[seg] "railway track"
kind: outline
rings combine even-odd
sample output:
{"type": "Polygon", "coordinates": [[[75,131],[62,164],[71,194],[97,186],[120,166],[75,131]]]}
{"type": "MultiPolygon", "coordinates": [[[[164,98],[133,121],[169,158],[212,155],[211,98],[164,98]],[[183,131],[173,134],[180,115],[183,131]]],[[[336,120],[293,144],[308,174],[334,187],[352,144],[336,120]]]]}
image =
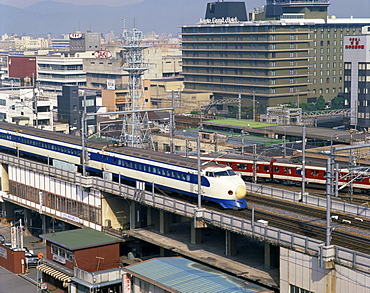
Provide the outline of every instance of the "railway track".
{"type": "MultiPolygon", "coordinates": [[[[273,213],[256,209],[255,212],[255,219],[262,219],[268,221],[268,225],[275,228],[290,231],[302,235],[320,240],[325,242],[326,238],[326,228],[324,223],[315,223],[315,221],[307,221],[292,216],[288,217],[284,214],[273,213]]],[[[340,246],[367,254],[370,254],[370,237],[366,237],[358,232],[351,233],[340,228],[340,227],[336,227],[331,233],[331,244],[340,246]]],[[[243,211],[224,211],[228,214],[230,214],[247,219],[251,219],[252,215],[252,210],[245,210],[243,211]]]]}
{"type": "MultiPolygon", "coordinates": [[[[355,191],[352,198],[351,199],[347,191],[340,191],[339,194],[338,199],[340,199],[346,202],[350,202],[352,203],[361,205],[362,204],[370,204],[370,195],[355,191]]],[[[263,182],[263,186],[264,185],[271,187],[300,193],[302,191],[301,186],[293,185],[289,185],[273,182],[263,182]]],[[[306,192],[307,192],[311,195],[322,197],[325,197],[325,187],[323,186],[318,186],[312,187],[311,188],[309,184],[305,187],[306,192]]],[[[261,182],[258,183],[261,184],[261,182]]]]}
{"type": "MultiPolygon", "coordinates": [[[[248,209],[242,210],[226,210],[213,203],[202,202],[202,206],[207,206],[207,208],[223,213],[248,220],[252,220],[252,207],[255,211],[255,221],[262,219],[268,221],[268,225],[275,228],[284,230],[320,240],[326,242],[326,210],[319,208],[269,197],[259,195],[247,194],[248,209]]],[[[331,236],[331,244],[340,246],[370,255],[370,219],[355,219],[356,217],[335,212],[331,212],[331,225],[332,229],[331,236]]],[[[196,205],[198,199],[175,196],[176,198],[196,205]]]]}
{"type": "MultiPolygon", "coordinates": [[[[298,203],[294,203],[289,201],[257,195],[249,194],[247,200],[249,205],[254,204],[268,206],[284,210],[288,210],[291,212],[298,214],[305,215],[308,217],[314,217],[321,220],[326,220],[326,209],[321,208],[317,207],[313,207],[305,204],[298,203]]],[[[358,217],[352,215],[331,211],[331,219],[334,223],[343,225],[347,227],[352,227],[356,228],[370,231],[370,219],[358,217]]]]}

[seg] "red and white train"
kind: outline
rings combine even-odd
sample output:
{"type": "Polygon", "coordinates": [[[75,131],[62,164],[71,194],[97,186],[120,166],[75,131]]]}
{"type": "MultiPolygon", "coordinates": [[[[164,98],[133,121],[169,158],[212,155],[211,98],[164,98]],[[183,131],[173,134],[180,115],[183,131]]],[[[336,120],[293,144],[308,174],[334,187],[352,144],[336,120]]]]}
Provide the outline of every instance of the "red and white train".
{"type": "MultiPolygon", "coordinates": [[[[273,181],[288,184],[301,184],[302,180],[302,165],[289,163],[279,162],[275,159],[268,161],[263,161],[257,160],[256,165],[256,175],[259,181],[273,181]]],[[[253,178],[254,174],[253,169],[253,160],[234,157],[221,157],[201,156],[201,161],[213,161],[220,164],[228,165],[236,172],[240,173],[245,178],[253,178]]],[[[338,176],[339,180],[338,185],[342,186],[352,179],[354,178],[353,184],[353,188],[359,189],[363,192],[370,193],[370,173],[366,172],[358,172],[349,176],[349,169],[340,169],[338,176]]],[[[306,183],[325,185],[326,183],[326,167],[324,167],[305,165],[306,183]]]]}

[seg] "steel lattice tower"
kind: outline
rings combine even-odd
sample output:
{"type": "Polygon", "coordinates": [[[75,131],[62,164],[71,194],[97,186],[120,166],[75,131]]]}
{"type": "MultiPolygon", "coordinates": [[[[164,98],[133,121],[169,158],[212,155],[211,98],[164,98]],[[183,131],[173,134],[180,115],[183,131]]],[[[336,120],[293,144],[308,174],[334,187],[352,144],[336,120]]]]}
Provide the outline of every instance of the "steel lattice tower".
{"type": "Polygon", "coordinates": [[[119,69],[127,71],[129,75],[128,88],[128,92],[125,98],[126,111],[134,111],[131,113],[123,115],[123,125],[120,140],[124,145],[141,148],[154,148],[148,117],[148,113],[144,111],[145,109],[145,101],[142,78],[143,72],[150,68],[143,63],[143,50],[149,46],[145,45],[142,45],[143,33],[135,28],[130,31],[125,31],[123,35],[123,44],[119,47],[124,49],[123,60],[123,65],[119,69]]]}

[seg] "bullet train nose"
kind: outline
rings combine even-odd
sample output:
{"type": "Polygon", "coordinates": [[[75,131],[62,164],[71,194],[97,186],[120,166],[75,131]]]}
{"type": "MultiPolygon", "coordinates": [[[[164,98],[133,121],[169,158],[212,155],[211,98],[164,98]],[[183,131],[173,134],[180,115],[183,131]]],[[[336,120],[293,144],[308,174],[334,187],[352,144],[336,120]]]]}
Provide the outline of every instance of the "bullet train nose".
{"type": "Polygon", "coordinates": [[[247,191],[245,185],[240,185],[236,188],[235,195],[237,199],[243,199],[246,195],[247,191]]]}

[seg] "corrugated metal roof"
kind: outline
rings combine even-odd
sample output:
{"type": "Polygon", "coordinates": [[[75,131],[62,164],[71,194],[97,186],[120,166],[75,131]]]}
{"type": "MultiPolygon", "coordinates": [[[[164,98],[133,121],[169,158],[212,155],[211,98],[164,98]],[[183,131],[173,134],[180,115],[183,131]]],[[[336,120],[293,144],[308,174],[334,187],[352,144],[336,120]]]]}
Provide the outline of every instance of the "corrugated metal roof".
{"type": "Polygon", "coordinates": [[[74,230],[64,231],[62,232],[52,233],[40,235],[40,237],[54,243],[66,248],[72,250],[80,249],[89,247],[100,246],[106,244],[117,243],[121,241],[117,238],[109,235],[102,232],[91,229],[76,229],[74,230]]]}
{"type": "Polygon", "coordinates": [[[196,292],[202,293],[209,292],[227,293],[236,292],[254,293],[257,292],[274,292],[263,287],[250,283],[246,281],[224,273],[217,270],[181,257],[169,258],[157,258],[125,267],[124,270],[136,276],[151,280],[160,284],[170,289],[185,293],[196,292]]]}

